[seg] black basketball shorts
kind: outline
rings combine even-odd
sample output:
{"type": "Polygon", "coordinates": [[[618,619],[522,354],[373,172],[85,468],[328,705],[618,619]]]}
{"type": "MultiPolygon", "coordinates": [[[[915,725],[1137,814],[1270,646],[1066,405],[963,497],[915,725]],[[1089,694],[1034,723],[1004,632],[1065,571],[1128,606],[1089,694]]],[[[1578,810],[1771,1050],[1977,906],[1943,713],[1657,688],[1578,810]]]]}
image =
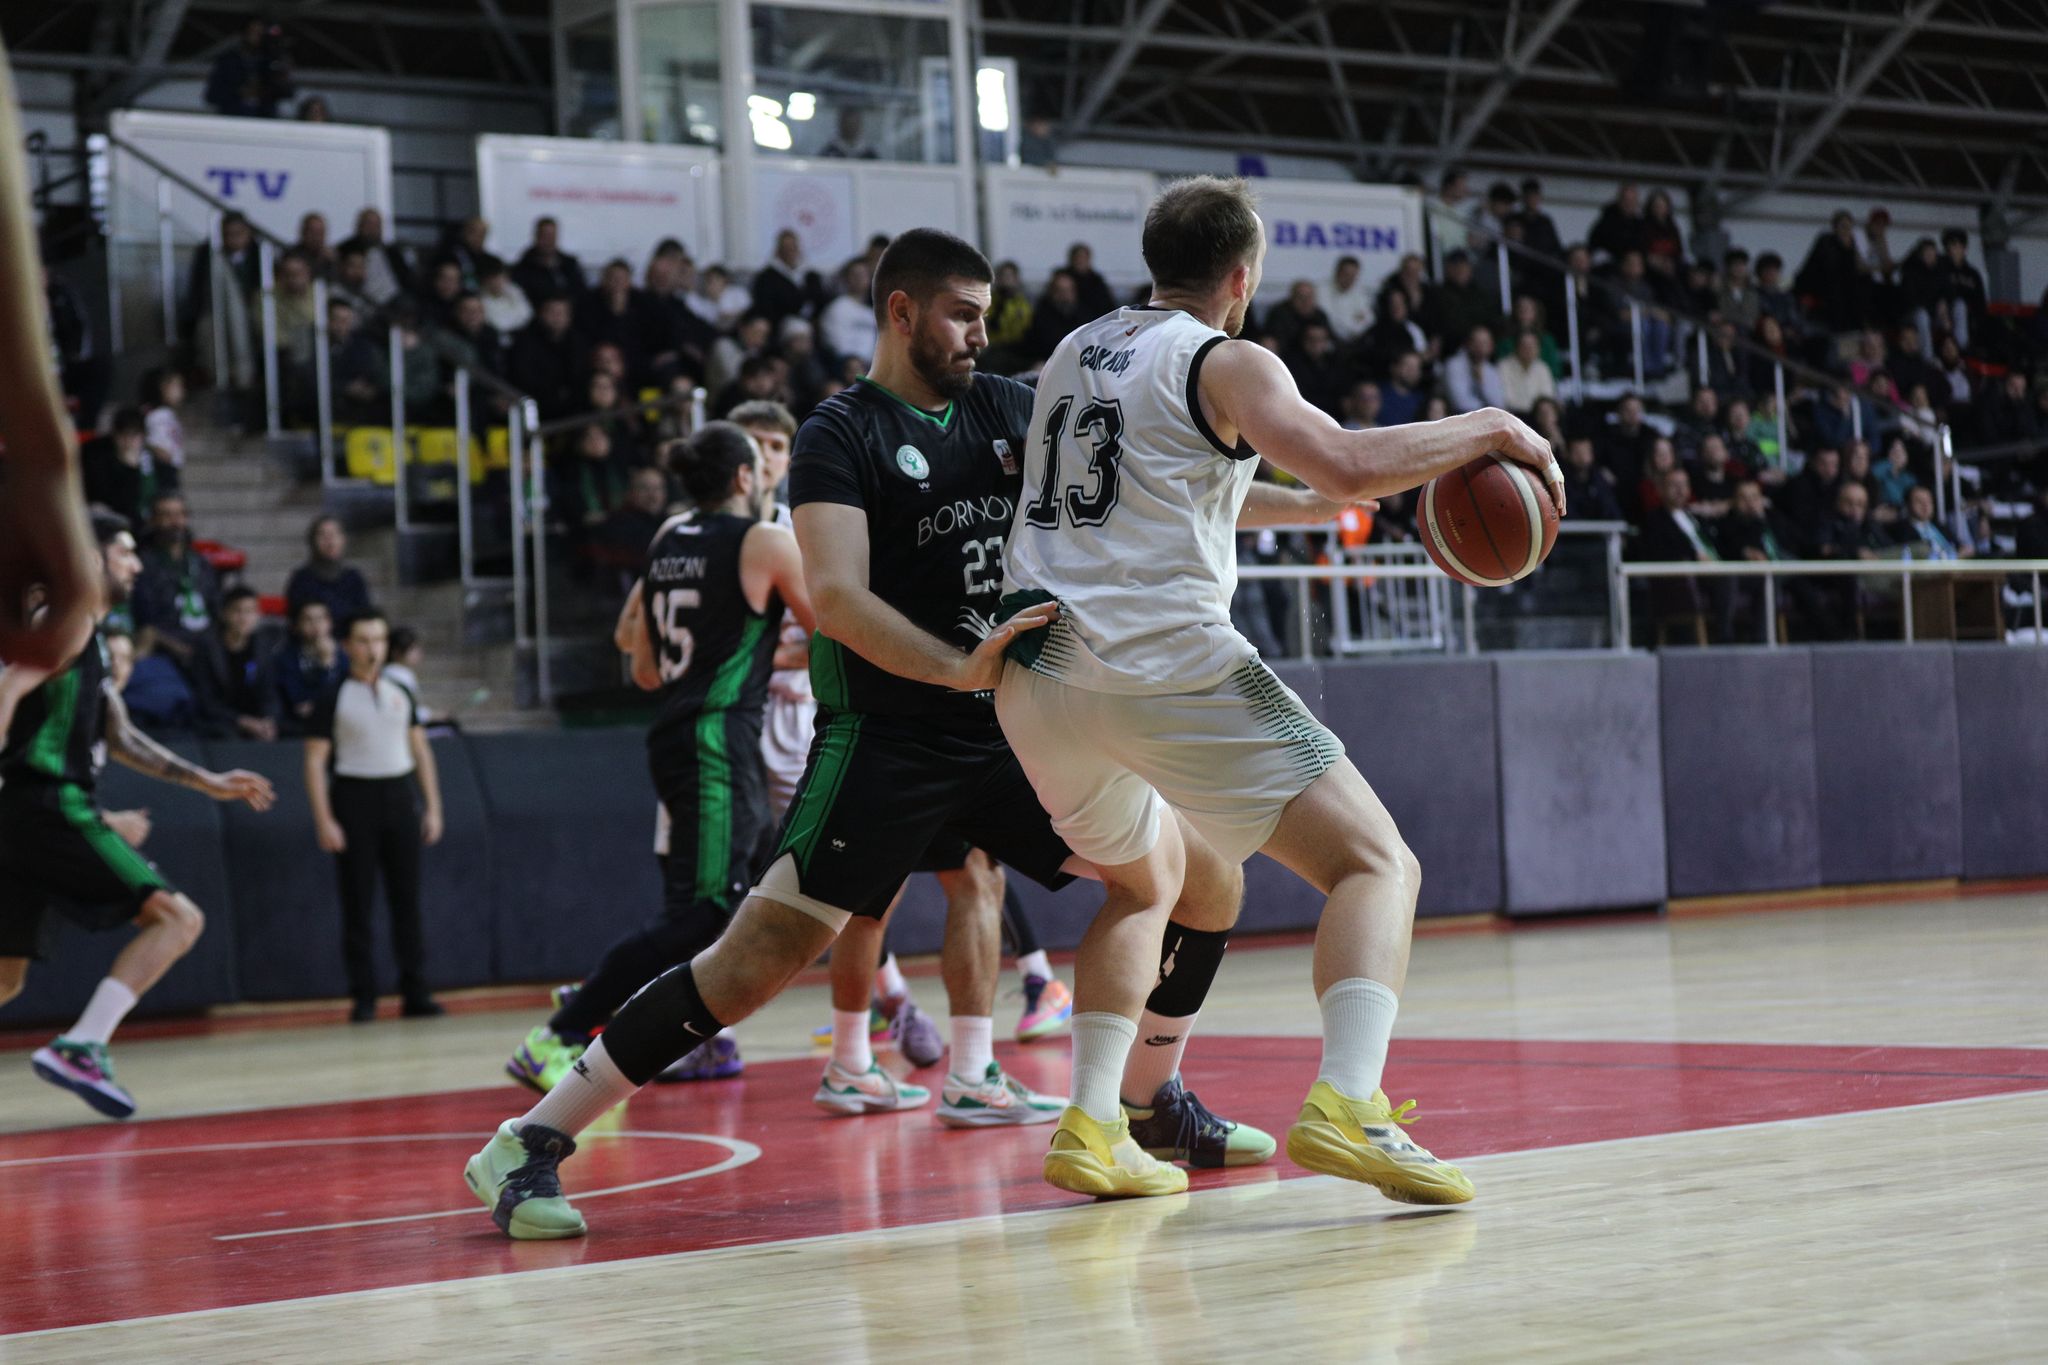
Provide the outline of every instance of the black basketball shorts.
{"type": "Polygon", "coordinates": [[[60,914],[90,932],[104,932],[130,925],[152,894],[173,889],[155,865],[106,824],[90,792],[76,784],[16,781],[0,789],[0,957],[40,958],[47,953],[51,913],[60,914]]]}

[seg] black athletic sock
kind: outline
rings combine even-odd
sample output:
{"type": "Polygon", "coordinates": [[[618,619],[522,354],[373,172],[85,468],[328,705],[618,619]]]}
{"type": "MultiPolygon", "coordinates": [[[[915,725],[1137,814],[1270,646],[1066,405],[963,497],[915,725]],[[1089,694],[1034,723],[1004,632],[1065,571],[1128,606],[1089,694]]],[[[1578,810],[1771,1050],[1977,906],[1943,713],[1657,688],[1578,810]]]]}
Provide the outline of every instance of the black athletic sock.
{"type": "Polygon", "coordinates": [[[662,974],[626,1002],[604,1032],[604,1050],[626,1079],[643,1086],[667,1067],[720,1031],[725,1026],[705,1005],[697,989],[690,964],[684,963],[662,974]]]}

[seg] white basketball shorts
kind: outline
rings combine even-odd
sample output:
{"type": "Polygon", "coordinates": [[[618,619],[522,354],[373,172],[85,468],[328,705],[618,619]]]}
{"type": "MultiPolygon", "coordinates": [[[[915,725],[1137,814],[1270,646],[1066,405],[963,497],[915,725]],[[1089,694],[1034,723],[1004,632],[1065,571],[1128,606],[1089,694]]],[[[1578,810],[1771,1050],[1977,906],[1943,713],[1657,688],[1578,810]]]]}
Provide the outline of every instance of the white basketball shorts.
{"type": "Polygon", "coordinates": [[[802,779],[814,733],[817,704],[810,697],[792,698],[770,691],[765,710],[761,746],[771,812],[776,821],[780,821],[802,779]]]}
{"type": "Polygon", "coordinates": [[[1011,661],[995,694],[999,722],[1054,826],[1076,854],[1098,865],[1129,863],[1145,855],[1157,841],[1162,801],[1177,810],[1224,858],[1240,863],[1268,842],[1285,806],[1341,758],[1344,746],[1264,664],[1254,656],[1215,686],[1193,693],[1133,695],[1090,691],[1053,680],[1011,661]]]}

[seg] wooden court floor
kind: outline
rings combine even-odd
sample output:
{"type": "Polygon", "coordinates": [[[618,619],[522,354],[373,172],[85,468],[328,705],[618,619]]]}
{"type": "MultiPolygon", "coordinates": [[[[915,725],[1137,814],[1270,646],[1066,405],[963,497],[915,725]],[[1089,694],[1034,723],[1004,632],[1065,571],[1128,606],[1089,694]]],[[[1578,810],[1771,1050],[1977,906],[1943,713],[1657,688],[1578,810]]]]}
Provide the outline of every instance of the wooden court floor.
{"type": "MultiPolygon", "coordinates": [[[[496,1070],[537,1012],[494,1010],[354,1029],[324,1022],[123,1041],[117,1055],[144,1111],[125,1126],[102,1122],[30,1075],[20,1037],[0,1057],[0,1361],[704,1360],[1317,1359],[1378,1361],[1789,1360],[2041,1361],[2048,1342],[2048,895],[2017,895],[1447,934],[1419,939],[1387,1089],[1420,1102],[1419,1140],[1469,1167],[1480,1196],[1459,1210],[1416,1210],[1286,1164],[1196,1176],[1188,1196],[1099,1207],[1049,1189],[1035,1175],[1047,1130],[951,1134],[923,1113],[829,1121],[807,1106],[817,1067],[806,1033],[826,1016],[822,986],[804,985],[742,1030],[750,1069],[739,1081],[650,1089],[601,1125],[566,1171],[592,1228],[580,1243],[509,1245],[469,1201],[458,1171],[483,1133],[527,1102],[496,1070]]],[[[1217,1110],[1279,1130],[1313,1075],[1317,1048],[1305,946],[1233,949],[1185,1070],[1217,1110]]],[[[1003,1053],[1034,1084],[1062,1086],[1066,1049],[1059,1043],[1003,1053]]]]}

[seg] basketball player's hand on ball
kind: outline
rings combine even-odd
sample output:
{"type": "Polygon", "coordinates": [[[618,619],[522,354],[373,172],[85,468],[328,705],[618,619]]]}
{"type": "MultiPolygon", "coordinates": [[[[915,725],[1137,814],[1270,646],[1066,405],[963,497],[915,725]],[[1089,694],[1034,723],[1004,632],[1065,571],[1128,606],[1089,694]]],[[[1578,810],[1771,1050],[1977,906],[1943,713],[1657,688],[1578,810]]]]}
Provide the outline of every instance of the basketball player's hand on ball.
{"type": "Polygon", "coordinates": [[[271,782],[261,774],[243,770],[234,770],[226,773],[214,774],[209,785],[209,794],[222,801],[242,801],[258,812],[268,811],[275,802],[275,794],[271,782]]]}
{"type": "Polygon", "coordinates": [[[1501,409],[1486,409],[1484,414],[1496,424],[1496,444],[1493,448],[1498,454],[1535,469],[1545,482],[1560,518],[1566,513],[1565,492],[1562,470],[1548,441],[1519,418],[1501,409]]]}
{"type": "Polygon", "coordinates": [[[1002,675],[1005,649],[1014,638],[1026,631],[1044,627],[1058,616],[1058,603],[1046,602],[1024,609],[998,626],[966,657],[962,674],[952,685],[958,691],[987,691],[995,688],[1002,675]]]}

